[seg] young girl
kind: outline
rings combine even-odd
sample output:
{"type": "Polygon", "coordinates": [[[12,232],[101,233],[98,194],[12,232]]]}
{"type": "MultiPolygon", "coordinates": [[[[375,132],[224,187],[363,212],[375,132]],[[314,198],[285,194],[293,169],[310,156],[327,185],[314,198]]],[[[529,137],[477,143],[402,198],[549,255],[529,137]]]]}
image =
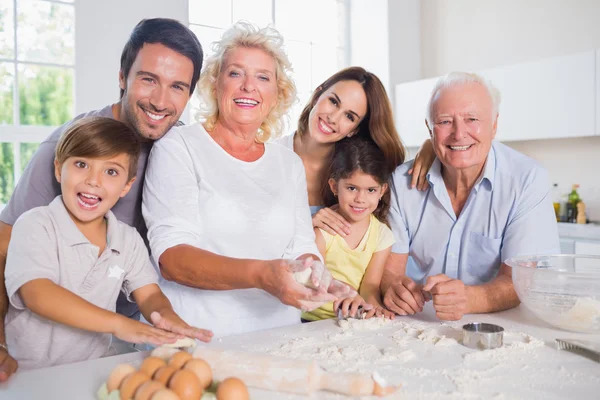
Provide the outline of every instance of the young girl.
{"type": "Polygon", "coordinates": [[[142,238],[135,229],[117,220],[110,210],[118,200],[127,194],[135,178],[140,147],[139,136],[124,123],[108,118],[94,117],[78,120],[64,134],[56,147],[55,174],[63,192],[50,205],[32,209],[21,216],[14,225],[8,251],[5,274],[7,294],[10,302],[6,320],[7,346],[22,369],[32,369],[87,360],[104,356],[109,349],[111,334],[126,342],[159,345],[173,342],[182,335],[209,342],[212,332],[190,327],[177,315],[157,284],[158,277],[150,262],[148,252],[142,238]],[[115,313],[117,297],[121,290],[137,304],[144,318],[153,323],[154,327],[115,313]]]}
{"type": "Polygon", "coordinates": [[[372,140],[366,138],[352,137],[339,142],[336,147],[329,173],[329,180],[323,190],[323,196],[326,205],[336,210],[351,226],[351,233],[345,236],[331,234],[320,228],[315,228],[316,242],[333,277],[347,284],[358,291],[359,295],[329,303],[313,311],[304,313],[302,319],[312,321],[334,317],[339,309],[344,316],[355,316],[359,307],[364,307],[366,318],[383,315],[391,319],[395,315],[383,308],[379,288],[385,262],[390,253],[394,238],[386,220],[389,207],[388,179],[390,174],[383,154],[372,140]]]}

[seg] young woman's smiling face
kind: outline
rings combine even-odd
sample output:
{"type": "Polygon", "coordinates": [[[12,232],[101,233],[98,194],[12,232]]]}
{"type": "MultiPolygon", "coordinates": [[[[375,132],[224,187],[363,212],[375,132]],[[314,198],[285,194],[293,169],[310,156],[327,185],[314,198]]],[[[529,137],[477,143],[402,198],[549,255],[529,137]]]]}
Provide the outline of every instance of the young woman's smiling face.
{"type": "Polygon", "coordinates": [[[364,90],[359,82],[351,80],[337,82],[321,94],[311,111],[309,115],[309,135],[315,140],[321,143],[333,143],[342,139],[355,133],[360,123],[364,118],[368,109],[367,98],[364,90]]]}

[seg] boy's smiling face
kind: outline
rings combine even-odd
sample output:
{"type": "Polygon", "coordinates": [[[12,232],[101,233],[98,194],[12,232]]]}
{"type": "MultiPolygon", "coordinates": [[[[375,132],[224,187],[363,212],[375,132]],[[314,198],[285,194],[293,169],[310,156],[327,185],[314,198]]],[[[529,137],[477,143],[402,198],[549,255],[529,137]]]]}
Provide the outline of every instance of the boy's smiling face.
{"type": "Polygon", "coordinates": [[[116,203],[122,197],[128,193],[135,178],[128,181],[129,155],[124,153],[103,158],[77,157],[69,157],[61,165],[55,160],[55,172],[56,178],[60,184],[64,203],[71,216],[78,227],[103,219],[105,215],[116,203]]]}

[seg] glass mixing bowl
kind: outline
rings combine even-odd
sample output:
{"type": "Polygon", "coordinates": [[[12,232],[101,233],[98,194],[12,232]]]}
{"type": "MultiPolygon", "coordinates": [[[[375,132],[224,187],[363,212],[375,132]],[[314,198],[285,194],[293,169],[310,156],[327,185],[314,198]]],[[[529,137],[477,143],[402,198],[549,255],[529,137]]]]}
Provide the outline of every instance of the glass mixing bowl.
{"type": "Polygon", "coordinates": [[[587,333],[600,333],[600,256],[594,256],[571,254],[562,254],[543,256],[524,256],[512,258],[505,262],[512,268],[513,283],[517,294],[522,304],[539,318],[556,327],[571,331],[587,333]]]}

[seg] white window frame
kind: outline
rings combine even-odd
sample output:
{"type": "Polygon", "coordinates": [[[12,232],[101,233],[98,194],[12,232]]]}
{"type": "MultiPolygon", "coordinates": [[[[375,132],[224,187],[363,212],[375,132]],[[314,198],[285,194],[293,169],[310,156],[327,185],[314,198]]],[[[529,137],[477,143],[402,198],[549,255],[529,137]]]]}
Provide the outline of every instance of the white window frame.
{"type": "MultiPolygon", "coordinates": [[[[46,67],[54,67],[73,70],[73,78],[75,78],[75,57],[73,64],[63,64],[40,62],[20,61],[18,58],[18,39],[17,35],[18,21],[17,3],[22,0],[12,0],[13,6],[13,58],[7,58],[0,57],[0,63],[9,63],[13,65],[13,124],[0,124],[0,143],[13,143],[14,171],[13,169],[15,187],[21,175],[21,160],[20,143],[40,143],[56,129],[56,126],[22,125],[20,123],[19,77],[18,72],[19,65],[28,65],[46,67]]],[[[72,6],[74,9],[74,16],[77,12],[77,0],[72,2],[68,2],[57,0],[39,0],[46,2],[72,6]]],[[[75,110],[75,79],[73,79],[73,115],[75,110]]],[[[74,17],[74,24],[76,20],[74,17]]]]}

